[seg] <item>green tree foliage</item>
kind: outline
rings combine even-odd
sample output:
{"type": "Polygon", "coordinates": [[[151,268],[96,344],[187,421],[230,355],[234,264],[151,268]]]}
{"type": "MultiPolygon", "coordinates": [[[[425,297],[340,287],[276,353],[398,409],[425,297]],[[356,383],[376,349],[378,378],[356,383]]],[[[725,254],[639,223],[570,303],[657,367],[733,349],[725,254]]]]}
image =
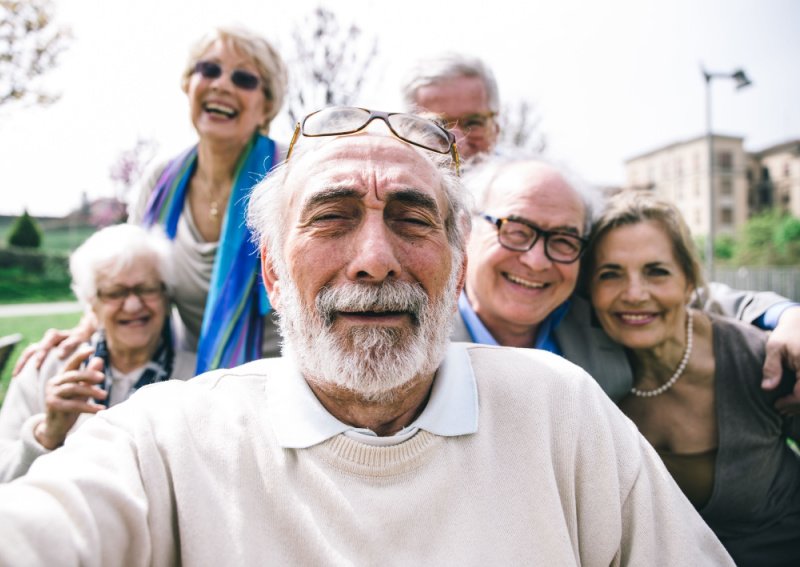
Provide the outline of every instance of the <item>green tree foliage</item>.
{"type": "Polygon", "coordinates": [[[53,22],[54,4],[52,0],[0,0],[0,107],[10,103],[33,104],[48,104],[57,100],[58,96],[44,92],[35,84],[38,77],[57,65],[58,57],[65,48],[70,35],[68,29],[56,28],[53,22]]]}
{"type": "Polygon", "coordinates": [[[543,154],[547,146],[547,138],[541,127],[542,116],[533,102],[526,100],[522,100],[515,102],[505,103],[498,119],[500,126],[499,143],[527,150],[536,154],[543,154]]]}
{"type": "Polygon", "coordinates": [[[776,208],[761,213],[749,219],[740,232],[738,242],[734,256],[736,263],[743,265],[794,265],[800,263],[800,219],[795,218],[776,208]]]}
{"type": "Polygon", "coordinates": [[[736,239],[731,235],[723,234],[714,239],[714,257],[721,260],[731,260],[734,256],[736,248],[736,239]]]}
{"type": "Polygon", "coordinates": [[[800,245],[800,219],[795,218],[787,215],[781,221],[776,230],[775,239],[776,244],[780,252],[786,252],[789,247],[800,245]]]}
{"type": "Polygon", "coordinates": [[[10,231],[8,239],[8,243],[12,246],[31,248],[38,248],[41,244],[42,238],[42,234],[35,220],[25,210],[23,215],[16,219],[10,231]]]}

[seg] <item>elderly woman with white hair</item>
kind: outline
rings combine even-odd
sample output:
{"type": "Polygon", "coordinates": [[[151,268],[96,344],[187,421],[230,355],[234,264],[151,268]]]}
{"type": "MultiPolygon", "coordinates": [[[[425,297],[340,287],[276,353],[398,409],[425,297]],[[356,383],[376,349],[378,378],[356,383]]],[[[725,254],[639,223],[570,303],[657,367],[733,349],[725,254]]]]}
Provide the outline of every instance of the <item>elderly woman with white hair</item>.
{"type": "Polygon", "coordinates": [[[30,361],[11,384],[0,412],[0,481],[6,482],[25,474],[36,458],[61,446],[68,435],[95,413],[124,401],[136,390],[146,385],[171,379],[186,380],[194,376],[195,355],[174,349],[169,316],[169,291],[173,285],[172,245],[159,229],[150,230],[134,225],[117,225],[97,232],[72,254],[70,261],[73,289],[78,298],[91,309],[98,323],[98,329],[89,342],[84,344],[64,361],[51,352],[40,369],[30,361]]]}

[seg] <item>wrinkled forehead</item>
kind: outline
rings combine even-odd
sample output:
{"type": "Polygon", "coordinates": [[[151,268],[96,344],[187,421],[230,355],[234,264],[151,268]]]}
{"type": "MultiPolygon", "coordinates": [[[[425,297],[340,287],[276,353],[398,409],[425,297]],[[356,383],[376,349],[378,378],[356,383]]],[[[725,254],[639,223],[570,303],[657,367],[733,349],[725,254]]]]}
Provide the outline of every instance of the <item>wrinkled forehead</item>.
{"type": "Polygon", "coordinates": [[[435,199],[441,211],[445,211],[442,178],[434,163],[424,155],[424,151],[389,136],[366,133],[357,135],[334,137],[315,141],[319,146],[302,154],[297,162],[293,164],[286,181],[287,205],[292,207],[314,196],[318,192],[337,188],[352,189],[364,193],[373,192],[379,200],[384,200],[387,194],[399,190],[416,190],[427,194],[435,199]]]}

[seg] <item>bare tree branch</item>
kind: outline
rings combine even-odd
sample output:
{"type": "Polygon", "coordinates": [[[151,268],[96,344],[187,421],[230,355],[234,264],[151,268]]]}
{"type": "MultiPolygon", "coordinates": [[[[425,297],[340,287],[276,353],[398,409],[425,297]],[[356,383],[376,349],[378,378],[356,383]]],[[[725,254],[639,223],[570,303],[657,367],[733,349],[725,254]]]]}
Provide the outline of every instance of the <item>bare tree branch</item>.
{"type": "Polygon", "coordinates": [[[0,106],[15,103],[25,106],[33,104],[49,104],[58,100],[59,95],[44,92],[35,85],[36,79],[57,65],[59,55],[65,50],[71,35],[67,28],[55,28],[53,23],[54,3],[50,0],[0,0],[0,106]]]}
{"type": "Polygon", "coordinates": [[[525,149],[535,153],[544,153],[547,145],[546,137],[541,128],[541,117],[534,104],[526,100],[521,100],[514,103],[506,103],[500,117],[501,130],[499,143],[525,149]]]}
{"type": "Polygon", "coordinates": [[[368,39],[363,37],[361,29],[354,24],[342,27],[333,12],[318,6],[311,16],[306,17],[303,23],[295,27],[291,35],[293,43],[292,54],[287,61],[291,70],[290,83],[285,105],[292,129],[306,114],[327,106],[352,104],[359,94],[365,77],[377,54],[377,38],[368,39]]]}
{"type": "Polygon", "coordinates": [[[157,141],[139,138],[134,147],[128,150],[121,152],[115,163],[111,167],[109,173],[110,178],[118,184],[119,188],[117,197],[120,201],[124,201],[126,195],[133,186],[138,182],[145,170],[147,165],[155,157],[158,146],[157,141]]]}

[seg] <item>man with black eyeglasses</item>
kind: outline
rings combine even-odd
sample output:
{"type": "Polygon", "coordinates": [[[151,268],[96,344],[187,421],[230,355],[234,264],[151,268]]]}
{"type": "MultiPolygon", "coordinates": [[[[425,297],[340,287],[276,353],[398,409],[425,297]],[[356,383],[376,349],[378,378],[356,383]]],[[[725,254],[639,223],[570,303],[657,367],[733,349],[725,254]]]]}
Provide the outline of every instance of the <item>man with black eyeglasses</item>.
{"type": "MultiPolygon", "coordinates": [[[[610,339],[593,319],[589,301],[575,293],[581,258],[600,200],[593,191],[576,180],[570,180],[554,166],[535,160],[511,160],[495,157],[472,173],[467,184],[475,195],[477,210],[473,218],[473,231],[468,248],[468,271],[451,340],[485,344],[543,349],[560,355],[586,369],[614,401],[620,401],[632,388],[632,372],[622,347],[610,339]]],[[[768,359],[765,365],[763,388],[777,387],[781,374],[781,362],[800,376],[800,307],[771,292],[739,292],[718,284],[711,284],[712,297],[697,297],[696,306],[735,317],[761,327],[774,328],[768,346],[768,359]]],[[[786,413],[798,412],[799,385],[795,394],[779,400],[775,407],[786,413]]]]}

